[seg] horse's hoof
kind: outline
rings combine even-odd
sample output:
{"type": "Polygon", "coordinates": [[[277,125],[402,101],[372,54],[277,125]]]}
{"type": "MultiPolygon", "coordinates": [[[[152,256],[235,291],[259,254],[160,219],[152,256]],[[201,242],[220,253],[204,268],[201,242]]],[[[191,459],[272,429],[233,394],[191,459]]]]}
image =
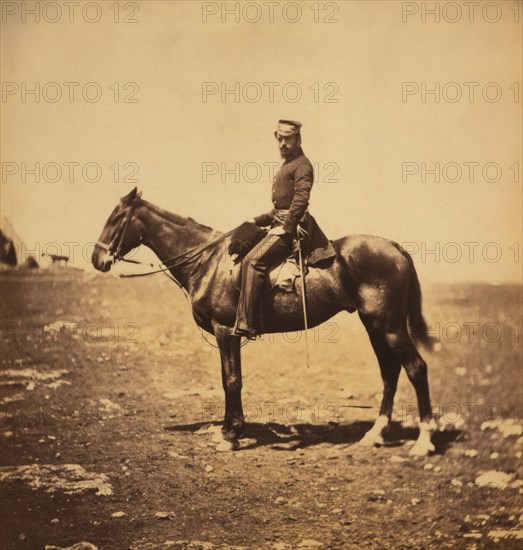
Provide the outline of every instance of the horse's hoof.
{"type": "Polygon", "coordinates": [[[381,434],[376,434],[371,432],[367,432],[364,437],[360,440],[359,445],[363,447],[383,446],[384,442],[383,438],[381,434]]]}
{"type": "Polygon", "coordinates": [[[409,453],[410,456],[427,456],[435,451],[435,447],[433,443],[429,441],[420,441],[418,440],[410,450],[409,453]]]}
{"type": "Polygon", "coordinates": [[[216,451],[219,452],[228,452],[238,450],[240,445],[237,439],[233,439],[235,440],[222,440],[216,447],[216,451]]]}

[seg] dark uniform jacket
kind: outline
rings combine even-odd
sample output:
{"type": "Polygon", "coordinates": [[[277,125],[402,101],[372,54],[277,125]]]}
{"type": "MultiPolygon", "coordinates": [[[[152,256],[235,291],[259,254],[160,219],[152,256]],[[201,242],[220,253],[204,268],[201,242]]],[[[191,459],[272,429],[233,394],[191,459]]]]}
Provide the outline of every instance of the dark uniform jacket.
{"type": "Polygon", "coordinates": [[[335,256],[335,250],[314,219],[307,210],[314,179],[312,165],[300,148],[299,156],[283,163],[280,169],[275,175],[272,187],[272,200],[274,207],[271,211],[255,218],[256,224],[260,226],[272,226],[283,225],[283,230],[296,236],[296,229],[298,225],[308,233],[302,242],[302,250],[309,264],[313,265],[321,261],[335,256]],[[280,210],[288,210],[288,212],[280,212],[280,210]]]}

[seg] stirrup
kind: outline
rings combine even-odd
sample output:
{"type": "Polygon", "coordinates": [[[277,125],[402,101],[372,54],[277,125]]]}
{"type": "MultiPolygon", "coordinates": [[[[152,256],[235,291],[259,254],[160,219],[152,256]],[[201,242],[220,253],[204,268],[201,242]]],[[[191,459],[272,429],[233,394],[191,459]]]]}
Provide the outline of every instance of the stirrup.
{"type": "Polygon", "coordinates": [[[232,328],[228,327],[226,328],[231,336],[243,337],[249,340],[256,340],[257,337],[260,336],[256,331],[250,331],[245,329],[241,329],[237,327],[238,322],[237,318],[234,325],[232,328]]]}
{"type": "Polygon", "coordinates": [[[231,331],[231,336],[243,337],[249,340],[255,341],[260,335],[257,332],[244,329],[240,329],[235,326],[231,331]]]}

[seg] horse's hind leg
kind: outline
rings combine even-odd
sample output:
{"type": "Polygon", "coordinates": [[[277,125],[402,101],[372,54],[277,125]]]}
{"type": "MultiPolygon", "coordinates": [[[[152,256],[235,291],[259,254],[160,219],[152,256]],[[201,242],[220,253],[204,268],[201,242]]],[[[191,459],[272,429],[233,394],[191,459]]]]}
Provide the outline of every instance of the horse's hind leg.
{"type": "Polygon", "coordinates": [[[359,444],[367,446],[383,445],[383,440],[382,434],[385,428],[389,425],[392,412],[394,399],[401,367],[401,363],[389,346],[383,333],[374,328],[369,320],[360,314],[360,317],[366,328],[374,351],[377,357],[379,364],[384,387],[382,400],[378,417],[373,426],[365,435],[359,444]]]}
{"type": "Polygon", "coordinates": [[[419,429],[420,429],[418,438],[414,446],[410,449],[410,454],[414,456],[424,456],[436,450],[430,439],[435,428],[435,422],[432,415],[427,370],[427,365],[417,350],[409,335],[406,332],[399,341],[392,342],[394,351],[400,360],[406,371],[409,379],[414,387],[417,397],[420,419],[419,429]]]}
{"type": "Polygon", "coordinates": [[[430,440],[435,427],[431,407],[427,371],[427,365],[417,350],[408,333],[406,326],[393,329],[381,320],[369,315],[359,314],[369,334],[370,339],[378,359],[384,384],[383,397],[379,415],[374,425],[362,440],[362,444],[373,445],[382,443],[381,433],[389,424],[396,389],[401,365],[405,368],[409,379],[416,392],[420,416],[420,431],[418,439],[410,451],[411,455],[424,456],[434,451],[434,446],[430,440]]]}

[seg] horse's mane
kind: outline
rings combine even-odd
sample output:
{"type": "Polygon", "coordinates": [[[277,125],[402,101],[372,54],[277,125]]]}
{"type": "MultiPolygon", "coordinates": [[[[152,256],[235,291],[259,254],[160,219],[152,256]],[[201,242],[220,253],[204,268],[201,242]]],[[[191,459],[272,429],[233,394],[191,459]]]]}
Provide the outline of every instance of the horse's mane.
{"type": "Polygon", "coordinates": [[[142,199],[141,202],[149,207],[153,211],[164,219],[177,225],[182,226],[190,225],[204,232],[211,232],[214,230],[210,227],[202,224],[190,217],[185,218],[179,215],[172,213],[157,206],[149,202],[142,199]]]}

